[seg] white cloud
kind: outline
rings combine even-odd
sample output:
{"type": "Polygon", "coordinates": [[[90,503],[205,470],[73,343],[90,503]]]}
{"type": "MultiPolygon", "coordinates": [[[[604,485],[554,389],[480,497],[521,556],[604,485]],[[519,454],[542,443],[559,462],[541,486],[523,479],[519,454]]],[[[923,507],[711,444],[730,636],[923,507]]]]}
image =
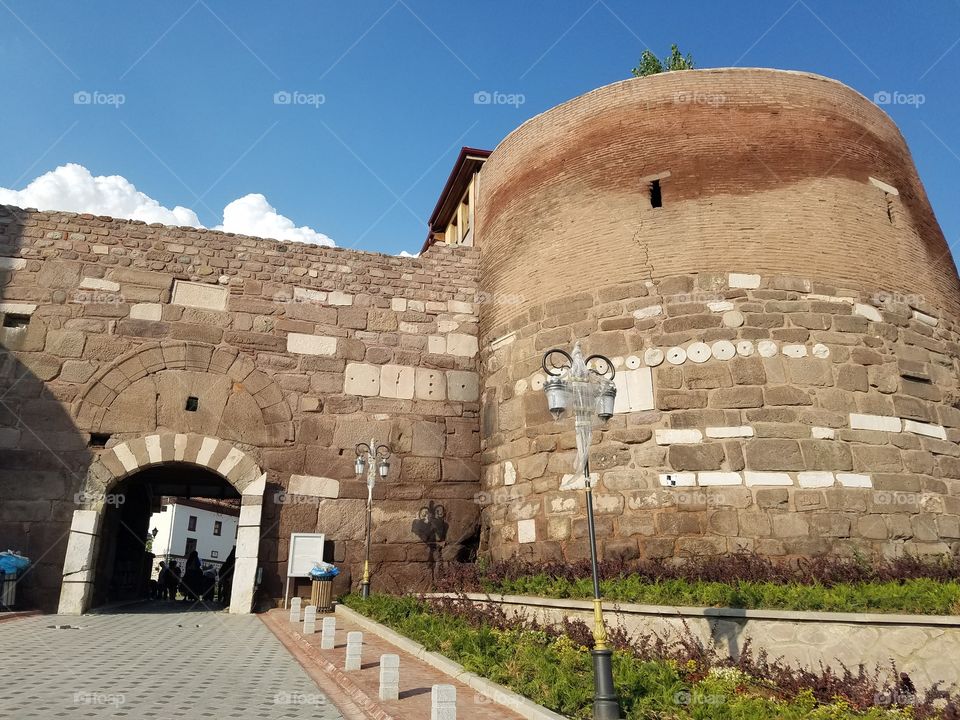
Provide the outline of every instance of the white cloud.
{"type": "Polygon", "coordinates": [[[223,210],[224,223],[216,228],[223,231],[290,241],[328,246],[334,246],[334,241],[327,236],[307,226],[296,227],[293,221],[277,212],[269,203],[264,195],[257,193],[252,193],[232,201],[223,210]]]}
{"type": "Polygon", "coordinates": [[[409,252],[404,250],[405,251],[401,251],[398,255],[400,257],[408,257],[415,258],[419,257],[419,253],[415,254],[413,254],[409,252]]]}
{"type": "MultiPolygon", "coordinates": [[[[93,176],[86,167],[69,162],[32,180],[22,191],[0,187],[0,204],[110,216],[171,225],[203,227],[194,211],[179,205],[170,210],[156,200],[137,190],[134,185],[122,176],[93,176]]],[[[292,220],[278,213],[262,194],[249,194],[231,202],[223,210],[223,224],[214,229],[246,235],[329,246],[334,246],[333,239],[307,226],[297,227],[292,220]]]]}

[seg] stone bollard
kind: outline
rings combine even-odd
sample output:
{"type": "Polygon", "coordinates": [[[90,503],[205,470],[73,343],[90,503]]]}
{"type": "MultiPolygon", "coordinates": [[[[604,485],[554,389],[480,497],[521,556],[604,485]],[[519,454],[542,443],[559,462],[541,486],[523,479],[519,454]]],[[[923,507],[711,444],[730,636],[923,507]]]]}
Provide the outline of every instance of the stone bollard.
{"type": "Polygon", "coordinates": [[[380,682],[379,697],[381,701],[392,700],[398,700],[399,696],[399,656],[395,654],[382,654],[380,660],[380,682]]]}
{"type": "Polygon", "coordinates": [[[456,720],[456,687],[448,684],[432,685],[431,706],[431,720],[456,720]]]}
{"type": "Polygon", "coordinates": [[[335,617],[324,617],[322,621],[322,628],[320,648],[323,649],[334,649],[335,645],[336,619],[335,617]]]}
{"type": "Polygon", "coordinates": [[[316,606],[311,605],[306,607],[304,612],[303,633],[305,635],[313,635],[316,631],[316,620],[317,610],[316,606]]]}
{"type": "Polygon", "coordinates": [[[345,671],[359,670],[361,665],[362,643],[363,633],[357,631],[347,633],[347,640],[345,666],[345,671]]]}
{"type": "Polygon", "coordinates": [[[290,610],[289,621],[292,623],[300,623],[300,615],[302,600],[300,597],[295,597],[290,600],[290,610]]]}

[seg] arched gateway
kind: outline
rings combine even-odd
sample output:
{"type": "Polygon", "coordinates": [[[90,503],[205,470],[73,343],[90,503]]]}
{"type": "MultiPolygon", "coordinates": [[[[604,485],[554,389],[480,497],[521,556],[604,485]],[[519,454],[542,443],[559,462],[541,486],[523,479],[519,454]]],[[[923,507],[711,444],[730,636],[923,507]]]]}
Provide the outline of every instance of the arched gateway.
{"type": "Polygon", "coordinates": [[[118,444],[106,451],[91,465],[78,498],[82,508],[74,511],[63,569],[63,578],[58,611],[62,614],[80,614],[89,609],[92,601],[95,575],[102,543],[101,531],[107,499],[110,493],[121,481],[149,468],[183,465],[201,468],[213,473],[231,485],[242,496],[230,608],[231,613],[251,612],[257,567],[262,504],[267,476],[256,461],[235,445],[217,438],[194,434],[161,433],[148,435],[118,444]]]}

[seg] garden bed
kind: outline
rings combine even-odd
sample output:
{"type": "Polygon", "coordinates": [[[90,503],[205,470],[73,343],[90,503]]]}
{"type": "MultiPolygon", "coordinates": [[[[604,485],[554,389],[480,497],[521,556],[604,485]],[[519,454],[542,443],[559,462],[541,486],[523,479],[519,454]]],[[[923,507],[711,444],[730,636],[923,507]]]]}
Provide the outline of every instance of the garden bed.
{"type": "MultiPolygon", "coordinates": [[[[872,564],[857,560],[822,559],[778,564],[755,555],[745,554],[676,563],[655,560],[636,563],[605,562],[601,565],[602,595],[615,602],[652,605],[861,613],[895,613],[937,615],[960,615],[960,558],[925,560],[905,558],[872,564]]],[[[439,591],[474,592],[554,598],[589,599],[593,594],[588,563],[528,563],[513,561],[486,566],[462,565],[447,568],[439,591]]]]}
{"type": "MultiPolygon", "coordinates": [[[[799,669],[789,667],[745,646],[736,660],[690,634],[683,639],[668,641],[651,634],[634,637],[612,630],[614,678],[627,719],[654,718],[715,718],[735,720],[865,718],[869,719],[936,718],[951,720],[960,717],[960,708],[948,693],[935,687],[918,694],[911,680],[894,666],[873,668],[799,669]]],[[[558,713],[577,719],[590,717],[593,688],[591,659],[587,650],[593,641],[586,623],[568,620],[554,627],[507,616],[501,609],[448,598],[423,599],[376,596],[367,600],[349,595],[345,605],[460,663],[468,670],[503,685],[558,713]]]]}

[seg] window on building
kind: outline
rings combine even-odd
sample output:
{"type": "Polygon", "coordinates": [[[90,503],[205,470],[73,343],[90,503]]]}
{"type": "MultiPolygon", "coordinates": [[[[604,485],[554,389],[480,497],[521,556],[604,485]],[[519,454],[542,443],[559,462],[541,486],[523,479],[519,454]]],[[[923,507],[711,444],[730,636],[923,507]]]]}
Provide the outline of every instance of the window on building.
{"type": "Polygon", "coordinates": [[[198,398],[193,396],[189,396],[186,401],[185,407],[186,411],[195,412],[198,410],[198,398]]]}
{"type": "Polygon", "coordinates": [[[220,536],[222,532],[222,521],[214,521],[213,535],[220,536]]]}
{"type": "Polygon", "coordinates": [[[216,550],[212,550],[210,553],[211,558],[215,559],[219,557],[219,552],[216,550]]]}
{"type": "Polygon", "coordinates": [[[197,545],[197,538],[188,538],[186,541],[185,551],[184,555],[189,556],[192,552],[196,551],[197,545]]]}
{"type": "Polygon", "coordinates": [[[659,179],[655,179],[650,182],[650,202],[652,208],[658,208],[662,207],[662,193],[660,181],[659,179]]]}
{"type": "Polygon", "coordinates": [[[189,516],[188,521],[188,531],[196,531],[197,527],[197,520],[198,520],[197,516],[189,516]]]}
{"type": "Polygon", "coordinates": [[[105,447],[111,436],[109,433],[91,433],[89,443],[90,447],[105,447]]]}

